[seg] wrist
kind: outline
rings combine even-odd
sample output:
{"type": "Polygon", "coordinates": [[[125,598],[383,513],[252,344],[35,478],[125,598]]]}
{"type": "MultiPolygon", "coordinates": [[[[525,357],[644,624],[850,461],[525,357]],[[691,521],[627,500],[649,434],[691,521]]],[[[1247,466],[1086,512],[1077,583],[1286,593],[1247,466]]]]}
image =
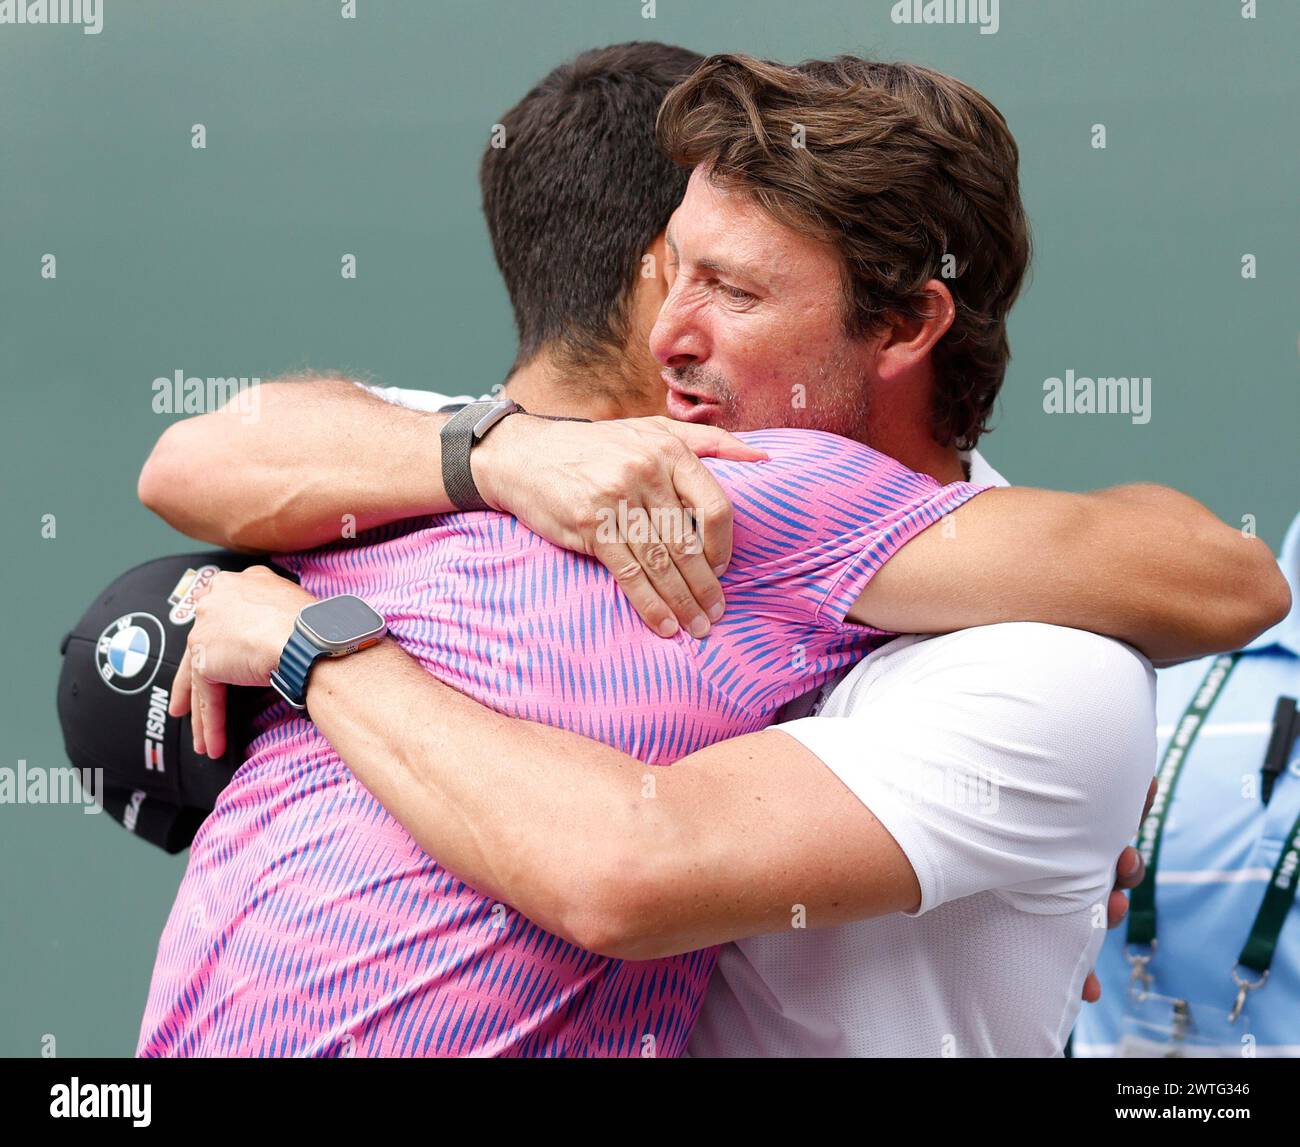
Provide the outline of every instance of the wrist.
{"type": "Polygon", "coordinates": [[[301,595],[301,600],[287,602],[277,606],[273,620],[269,621],[264,632],[264,638],[261,644],[261,660],[259,668],[264,671],[262,676],[269,681],[271,673],[278,668],[286,645],[296,629],[298,616],[301,609],[317,600],[314,596],[304,591],[301,595]]]}
{"type": "Polygon", "coordinates": [[[318,703],[321,696],[337,691],[345,693],[350,679],[354,687],[358,682],[357,673],[365,674],[378,662],[383,665],[384,659],[402,655],[399,647],[394,645],[386,636],[373,645],[345,657],[321,658],[316,664],[307,680],[306,693],[309,709],[313,709],[313,697],[318,703]]]}
{"type": "Polygon", "coordinates": [[[508,493],[513,487],[516,480],[512,475],[516,468],[516,461],[526,452],[522,446],[530,431],[529,424],[540,421],[525,413],[521,412],[509,415],[494,426],[470,451],[470,470],[481,497],[493,510],[508,511],[508,493]]]}
{"type": "Polygon", "coordinates": [[[274,621],[268,624],[262,644],[259,669],[263,678],[269,682],[272,672],[278,668],[284,648],[295,629],[298,610],[282,610],[274,621]]]}

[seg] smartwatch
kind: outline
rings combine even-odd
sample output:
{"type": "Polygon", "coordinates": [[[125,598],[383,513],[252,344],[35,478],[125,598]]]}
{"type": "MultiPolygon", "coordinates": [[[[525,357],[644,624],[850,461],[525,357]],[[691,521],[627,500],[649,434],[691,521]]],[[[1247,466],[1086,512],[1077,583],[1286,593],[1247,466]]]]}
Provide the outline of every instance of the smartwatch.
{"type": "Polygon", "coordinates": [[[493,427],[509,415],[517,413],[553,421],[591,422],[590,419],[565,416],[531,414],[513,400],[485,400],[462,405],[440,430],[442,476],[445,490],[452,503],[461,510],[488,510],[492,508],[483,500],[472,475],[470,464],[471,451],[493,427]]]}
{"type": "Polygon", "coordinates": [[[271,674],[270,683],[281,696],[297,710],[305,710],[308,679],[312,668],[319,658],[344,656],[378,643],[388,631],[385,619],[361,598],[351,594],[340,594],[305,606],[297,613],[294,630],[283,649],[278,666],[271,674]]]}
{"type": "Polygon", "coordinates": [[[491,508],[482,498],[472,475],[470,464],[470,451],[494,425],[513,413],[526,413],[521,406],[510,400],[473,402],[465,405],[444,424],[440,432],[442,474],[447,495],[460,510],[487,510],[491,508]]]}

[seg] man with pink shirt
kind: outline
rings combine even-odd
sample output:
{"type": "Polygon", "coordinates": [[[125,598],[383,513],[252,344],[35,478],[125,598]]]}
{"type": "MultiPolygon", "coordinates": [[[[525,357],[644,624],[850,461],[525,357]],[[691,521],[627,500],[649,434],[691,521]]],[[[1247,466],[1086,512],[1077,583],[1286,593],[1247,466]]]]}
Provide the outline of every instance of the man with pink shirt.
{"type": "MultiPolygon", "coordinates": [[[[646,1041],[662,1056],[682,1053],[714,962],[711,950],[644,962],[616,961],[580,949],[471,889],[429,857],[352,776],[316,725],[279,704],[192,846],[189,864],[161,942],[139,1049],[142,1055],[336,1054],[344,1047],[365,1055],[471,1054],[639,1055],[646,1041]]],[[[818,686],[887,638],[878,628],[845,621],[874,572],[910,539],[980,490],[963,481],[944,487],[855,442],[811,431],[771,430],[744,436],[771,456],[767,462],[719,462],[712,468],[736,508],[734,556],[725,580],[728,612],[703,642],[683,632],[666,642],[644,626],[603,566],[548,543],[505,514],[442,514],[419,528],[278,559],[313,597],[355,593],[386,618],[389,636],[433,676],[506,714],[573,730],[653,764],[666,764],[710,744],[767,726],[782,705],[818,686]]]]}
{"type": "MultiPolygon", "coordinates": [[[[901,65],[884,77],[860,61],[785,69],[722,56],[680,92],[668,150],[695,172],[666,236],[650,231],[649,255],[671,254],[664,278],[620,297],[615,330],[633,349],[648,325],[679,416],[740,430],[790,423],[836,431],[766,430],[743,438],[770,456],[761,462],[729,435],[674,429],[689,445],[718,455],[708,478],[672,450],[668,486],[697,506],[714,481],[736,508],[733,541],[706,520],[703,547],[685,537],[612,542],[603,562],[565,553],[502,514],[451,514],[285,558],[301,588],[261,570],[218,578],[200,610],[173,706],[185,707],[192,665],[197,737],[222,751],[222,684],[266,683],[302,604],[343,591],[360,595],[385,618],[392,641],[312,670],[308,720],[279,705],[199,836],[161,947],[141,1042],[141,1054],[677,1054],[686,1046],[718,943],[790,928],[792,911],[823,927],[936,907],[944,894],[923,866],[925,844],[896,810],[869,809],[793,734],[762,731],[783,704],[814,689],[889,635],[1025,620],[1096,629],[1163,659],[1231,645],[1275,612],[1274,583],[1257,549],[1181,496],[1142,487],[1082,496],[984,488],[965,481],[957,445],[977,437],[1006,363],[1004,321],[1028,256],[1006,125],[968,88],[901,65]],[[773,207],[752,194],[765,178],[758,158],[729,151],[740,90],[760,91],[781,114],[842,116],[840,126],[896,120],[844,158],[867,178],[959,140],[944,101],[963,101],[981,137],[959,156],[972,197],[997,181],[1003,209],[945,215],[900,177],[860,191],[885,220],[854,219],[863,243],[894,216],[965,228],[966,275],[949,290],[919,257],[892,286],[917,298],[895,312],[853,280],[846,322],[844,264],[816,178],[773,207]],[[687,627],[662,640],[643,628],[629,603],[663,623],[668,602],[687,627]],[[719,586],[699,572],[700,553],[728,569],[719,586]],[[690,757],[662,779],[634,765],[690,757]],[[956,323],[964,331],[965,359],[944,340],[956,323]],[[877,443],[909,468],[850,438],[877,443]]],[[[470,484],[557,542],[572,540],[552,489],[508,485],[491,460],[511,456],[535,470],[592,474],[591,443],[636,447],[667,440],[663,425],[580,426],[513,414],[476,446],[470,484]]],[[[575,396],[568,385],[585,349],[547,338],[533,354],[522,355],[508,393],[539,413],[604,416],[609,392],[575,396]]],[[[1126,751],[1142,738],[1138,703],[1110,728],[1092,711],[1097,767],[1132,820],[1147,779],[1126,751]]],[[[1131,653],[1083,634],[1071,650],[1140,701],[1144,670],[1131,653]]],[[[329,507],[317,499],[302,545],[341,509],[367,525],[404,515],[366,503],[354,477],[341,476],[329,507]]],[[[1095,885],[1096,856],[1113,857],[1130,830],[1108,811],[1076,878],[1033,857],[1044,881],[1095,885]]],[[[1054,958],[1077,967],[1078,983],[1054,982],[1042,1023],[1058,1024],[1056,993],[1081,987],[1087,947],[1077,935],[1051,937],[1054,958]]],[[[167,516],[214,540],[250,542],[195,522],[193,502],[167,516]]],[[[374,399],[338,388],[324,402],[373,414],[374,399]]],[[[156,470],[141,496],[168,486],[156,470]]],[[[1036,1029],[1023,1046],[1050,1045],[1036,1029]]]]}

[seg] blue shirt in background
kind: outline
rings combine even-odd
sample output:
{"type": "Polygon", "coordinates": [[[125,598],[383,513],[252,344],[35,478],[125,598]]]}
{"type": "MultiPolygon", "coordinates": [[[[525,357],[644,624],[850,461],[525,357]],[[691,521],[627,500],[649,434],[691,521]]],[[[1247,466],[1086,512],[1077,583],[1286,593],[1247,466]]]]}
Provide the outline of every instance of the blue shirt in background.
{"type": "MultiPolygon", "coordinates": [[[[1270,737],[1275,704],[1279,694],[1300,698],[1300,515],[1288,529],[1280,561],[1292,589],[1293,605],[1289,617],[1248,645],[1200,730],[1183,767],[1165,823],[1156,879],[1157,950],[1149,970],[1154,975],[1153,992],[1228,1012],[1238,993],[1230,974],[1244,945],[1287,836],[1300,814],[1300,742],[1293,746],[1267,806],[1262,801],[1260,769],[1270,737]]],[[[1255,1055],[1300,1057],[1300,898],[1287,916],[1266,984],[1248,994],[1244,1009],[1255,1055]]],[[[1084,1007],[1074,1031],[1073,1055],[1081,1057],[1117,1055],[1126,1011],[1134,1008],[1128,989],[1130,969],[1124,957],[1125,925],[1109,933],[1096,968],[1104,989],[1100,1003],[1084,1007]]],[[[1174,729],[1214,658],[1208,658],[1159,671],[1157,689],[1159,753],[1162,757],[1174,729]]],[[[1239,1043],[1224,1046],[1224,1055],[1243,1054],[1239,1043]]]]}

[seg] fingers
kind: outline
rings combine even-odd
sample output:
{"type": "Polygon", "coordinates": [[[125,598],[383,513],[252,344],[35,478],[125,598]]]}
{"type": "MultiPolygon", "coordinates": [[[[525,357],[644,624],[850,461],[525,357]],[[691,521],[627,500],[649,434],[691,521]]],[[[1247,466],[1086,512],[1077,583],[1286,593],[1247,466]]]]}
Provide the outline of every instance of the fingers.
{"type": "MultiPolygon", "coordinates": [[[[703,583],[706,589],[723,573],[731,560],[733,540],[733,510],[725,492],[710,471],[693,455],[686,453],[676,462],[672,477],[676,501],[689,511],[702,546],[698,567],[714,576],[703,583]]],[[[717,585],[709,601],[699,603],[706,609],[722,597],[721,587],[717,585]]]]}
{"type": "Polygon", "coordinates": [[[725,607],[721,585],[705,551],[694,507],[683,505],[681,489],[710,500],[709,517],[716,531],[718,519],[725,516],[727,556],[730,548],[730,506],[717,483],[693,454],[677,446],[665,467],[662,457],[645,476],[632,504],[621,504],[616,534],[604,538],[594,553],[616,576],[638,613],[660,636],[671,637],[683,628],[697,638],[704,638],[725,607]],[[639,570],[627,561],[628,553],[639,570]]]}
{"type": "MultiPolygon", "coordinates": [[[[623,539],[643,569],[654,590],[667,606],[680,626],[697,638],[705,638],[713,621],[722,615],[724,603],[718,576],[710,567],[697,526],[693,507],[683,505],[677,487],[664,476],[652,482],[643,493],[644,504],[629,512],[627,537],[623,539]]],[[[684,451],[675,471],[695,467],[713,484],[712,478],[695,457],[684,451]]]]}
{"type": "Polygon", "coordinates": [[[678,542],[665,540],[664,544],[672,556],[688,597],[684,599],[684,606],[689,615],[684,626],[698,639],[706,636],[712,624],[721,617],[725,609],[725,598],[719,579],[706,558],[699,534],[693,529],[678,542]]]}
{"type": "Polygon", "coordinates": [[[660,636],[668,638],[679,632],[680,624],[673,610],[656,589],[640,560],[624,541],[604,543],[597,546],[595,555],[614,576],[620,588],[643,621],[660,636]]]}
{"type": "Polygon", "coordinates": [[[1097,1003],[1102,995],[1101,985],[1095,971],[1090,971],[1085,979],[1082,994],[1083,1001],[1087,1003],[1097,1003]]]}
{"type": "Polygon", "coordinates": [[[671,433],[676,442],[656,436],[651,450],[640,455],[632,482],[622,473],[603,490],[619,492],[618,529],[613,536],[598,531],[589,551],[613,573],[638,614],[661,636],[672,637],[682,629],[703,639],[725,610],[725,597],[719,580],[732,556],[733,511],[724,491],[697,455],[720,457],[743,461],[761,461],[769,456],[719,428],[654,419],[653,424],[671,433]]]}
{"type": "Polygon", "coordinates": [[[771,457],[767,452],[748,444],[729,432],[717,427],[676,421],[665,417],[662,421],[665,428],[681,440],[697,457],[714,457],[737,461],[768,461],[771,457]]]}
{"type": "MultiPolygon", "coordinates": [[[[1125,919],[1129,910],[1129,900],[1125,893],[1141,884],[1146,875],[1145,864],[1140,853],[1133,846],[1125,846],[1116,863],[1116,879],[1107,903],[1107,928],[1113,929],[1119,926],[1125,919]]],[[[1142,817],[1143,822],[1149,812],[1157,790],[1157,781],[1152,779],[1142,817]]]]}
{"type": "Polygon", "coordinates": [[[190,711],[191,697],[191,661],[189,647],[187,645],[173,681],[168,710],[170,716],[181,717],[190,711]]]}
{"type": "Polygon", "coordinates": [[[203,679],[191,671],[191,723],[193,747],[196,754],[201,755],[206,755],[206,745],[203,726],[204,708],[202,692],[203,679]]]}
{"type": "Polygon", "coordinates": [[[1126,918],[1129,908],[1129,898],[1117,888],[1110,892],[1107,903],[1107,929],[1113,929],[1119,926],[1126,918]]]}
{"type": "Polygon", "coordinates": [[[203,724],[206,752],[211,759],[218,759],[225,754],[227,745],[226,718],[227,685],[220,683],[203,680],[204,706],[203,724]]]}
{"type": "Polygon", "coordinates": [[[1135,848],[1128,846],[1121,852],[1116,868],[1116,877],[1115,888],[1120,889],[1131,889],[1140,885],[1145,877],[1145,865],[1140,854],[1135,848]]]}
{"type": "Polygon", "coordinates": [[[191,674],[193,699],[192,725],[195,753],[217,759],[226,752],[226,685],[209,681],[200,674],[191,674]]]}

